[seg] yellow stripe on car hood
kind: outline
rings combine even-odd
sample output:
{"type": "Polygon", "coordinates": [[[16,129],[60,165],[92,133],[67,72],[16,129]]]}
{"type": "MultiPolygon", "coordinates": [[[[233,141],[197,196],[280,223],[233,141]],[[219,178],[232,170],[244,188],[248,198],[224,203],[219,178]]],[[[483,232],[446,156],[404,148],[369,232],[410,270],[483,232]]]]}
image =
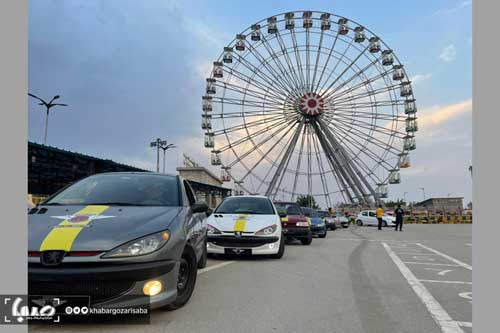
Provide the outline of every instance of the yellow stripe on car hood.
{"type": "MultiPolygon", "coordinates": [[[[71,248],[74,241],[83,228],[92,220],[90,219],[74,223],[65,220],[51,230],[42,243],[40,247],[40,251],[55,250],[62,250],[68,252],[71,248]]],[[[100,215],[109,208],[109,206],[95,205],[90,205],[74,214],[74,216],[83,215],[100,215]]]]}
{"type": "Polygon", "coordinates": [[[241,214],[236,220],[233,228],[235,232],[244,232],[246,228],[247,219],[246,221],[247,214],[241,214]]]}

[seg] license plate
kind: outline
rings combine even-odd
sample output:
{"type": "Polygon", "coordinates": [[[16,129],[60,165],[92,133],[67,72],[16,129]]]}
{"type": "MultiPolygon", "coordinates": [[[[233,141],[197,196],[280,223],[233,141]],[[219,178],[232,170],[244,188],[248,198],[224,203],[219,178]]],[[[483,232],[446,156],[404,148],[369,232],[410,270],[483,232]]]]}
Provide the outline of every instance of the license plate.
{"type": "Polygon", "coordinates": [[[251,255],[252,254],[252,250],[250,249],[232,248],[226,248],[225,250],[225,254],[247,255],[251,255]]]}

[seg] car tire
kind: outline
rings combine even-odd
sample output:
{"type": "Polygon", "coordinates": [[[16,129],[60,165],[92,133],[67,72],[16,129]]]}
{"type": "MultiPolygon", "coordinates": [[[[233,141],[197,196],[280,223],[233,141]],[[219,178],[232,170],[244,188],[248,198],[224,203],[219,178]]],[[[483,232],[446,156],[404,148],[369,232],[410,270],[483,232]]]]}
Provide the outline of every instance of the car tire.
{"type": "Polygon", "coordinates": [[[363,226],[363,222],[361,220],[357,220],[356,222],[358,226],[363,226]]]}
{"type": "Polygon", "coordinates": [[[327,229],[325,226],[324,234],[322,235],[318,235],[319,238],[326,238],[327,234],[327,229]]]}
{"type": "Polygon", "coordinates": [[[205,239],[204,245],[203,252],[201,257],[197,264],[197,268],[200,269],[205,268],[207,264],[208,251],[207,248],[207,242],[205,239]]]}
{"type": "Polygon", "coordinates": [[[280,240],[279,249],[277,253],[269,256],[271,257],[269,258],[276,259],[280,259],[283,257],[285,250],[285,238],[283,234],[282,233],[280,240]]]}
{"type": "Polygon", "coordinates": [[[384,219],[382,222],[382,226],[385,227],[389,226],[388,225],[388,224],[384,219]]]}
{"type": "Polygon", "coordinates": [[[310,245],[312,242],[312,235],[308,236],[310,237],[300,239],[300,240],[303,246],[304,245],[310,245]]]}
{"type": "Polygon", "coordinates": [[[177,289],[178,294],[175,301],[162,307],[162,309],[170,311],[175,310],[185,305],[189,300],[193,292],[196,283],[197,273],[197,268],[196,255],[191,247],[187,246],[184,250],[180,260],[180,265],[178,274],[177,289]]]}

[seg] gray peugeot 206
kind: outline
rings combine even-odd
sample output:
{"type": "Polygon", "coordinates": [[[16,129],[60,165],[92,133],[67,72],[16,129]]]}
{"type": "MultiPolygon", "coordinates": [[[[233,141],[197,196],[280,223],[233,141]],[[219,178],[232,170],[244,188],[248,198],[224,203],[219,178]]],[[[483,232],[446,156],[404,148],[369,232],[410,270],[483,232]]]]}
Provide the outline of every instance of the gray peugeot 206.
{"type": "Polygon", "coordinates": [[[83,295],[88,296],[90,304],[96,306],[134,306],[148,298],[151,308],[177,309],[187,303],[194,289],[198,268],[203,268],[206,264],[207,205],[196,201],[194,193],[188,182],[181,177],[144,172],[138,173],[120,172],[97,174],[83,179],[63,189],[29,211],[28,268],[28,285],[29,295],[41,295],[60,296],[83,295]],[[134,295],[141,295],[140,299],[130,297],[134,295]]]}

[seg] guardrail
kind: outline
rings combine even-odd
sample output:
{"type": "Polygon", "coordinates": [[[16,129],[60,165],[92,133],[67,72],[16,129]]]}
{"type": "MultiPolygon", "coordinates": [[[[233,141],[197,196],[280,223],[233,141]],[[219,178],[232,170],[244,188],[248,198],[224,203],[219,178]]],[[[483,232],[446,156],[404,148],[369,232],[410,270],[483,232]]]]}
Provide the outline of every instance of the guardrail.
{"type": "MultiPolygon", "coordinates": [[[[418,216],[404,216],[404,224],[471,224],[473,219],[472,215],[468,214],[466,215],[452,215],[444,216],[440,215],[418,216]]],[[[355,219],[351,217],[350,220],[351,223],[355,223],[355,219]]]]}
{"type": "Polygon", "coordinates": [[[471,224],[473,219],[471,215],[457,215],[441,216],[443,215],[436,216],[431,215],[427,216],[404,217],[404,224],[471,224]]]}

